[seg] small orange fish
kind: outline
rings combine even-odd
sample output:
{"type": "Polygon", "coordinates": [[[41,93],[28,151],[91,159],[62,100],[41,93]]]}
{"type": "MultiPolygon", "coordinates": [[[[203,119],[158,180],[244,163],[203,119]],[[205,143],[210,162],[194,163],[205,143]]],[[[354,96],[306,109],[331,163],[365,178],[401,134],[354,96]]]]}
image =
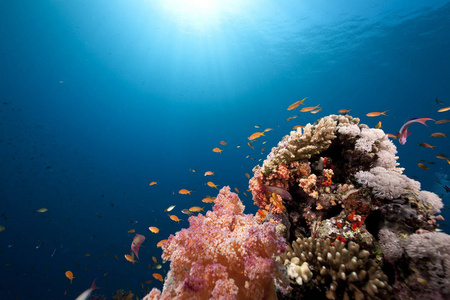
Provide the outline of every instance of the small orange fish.
{"type": "Polygon", "coordinates": [[[86,252],[85,257],[90,257],[92,255],[89,253],[87,253],[86,252]]]}
{"type": "Polygon", "coordinates": [[[129,293],[131,294],[128,294],[126,298],[125,299],[125,300],[129,300],[133,298],[132,297],[135,295],[133,293],[129,293]]]}
{"type": "Polygon", "coordinates": [[[251,176],[247,173],[245,173],[245,175],[249,180],[251,176]]]}
{"type": "Polygon", "coordinates": [[[421,169],[425,170],[429,170],[429,168],[428,168],[422,163],[418,163],[418,165],[421,169]]]}
{"type": "Polygon", "coordinates": [[[202,202],[206,203],[210,203],[214,202],[215,198],[213,197],[209,197],[209,196],[204,198],[203,197],[202,202]]]}
{"type": "Polygon", "coordinates": [[[46,208],[42,208],[35,210],[40,213],[43,213],[48,211],[48,209],[46,208]]]}
{"type": "Polygon", "coordinates": [[[288,117],[286,120],[287,123],[288,121],[294,119],[298,117],[298,115],[296,115],[294,116],[288,117]]]}
{"type": "Polygon", "coordinates": [[[382,112],[371,112],[366,114],[366,116],[371,117],[376,117],[381,115],[388,116],[384,113],[388,112],[386,111],[382,112]]]}
{"type": "Polygon", "coordinates": [[[450,122],[450,120],[448,119],[441,119],[443,120],[439,120],[434,123],[436,124],[441,124],[450,122]]]}
{"type": "Polygon", "coordinates": [[[155,233],[159,233],[159,228],[152,226],[150,227],[149,228],[149,229],[151,232],[157,234],[155,233]]]}
{"type": "Polygon", "coordinates": [[[259,209],[258,208],[257,214],[259,214],[263,220],[264,218],[265,220],[266,215],[267,217],[268,212],[267,210],[259,209]]]}
{"type": "Polygon", "coordinates": [[[287,110],[293,110],[297,108],[300,104],[303,105],[304,105],[304,100],[308,98],[309,97],[306,97],[301,100],[295,102],[289,106],[288,106],[287,110]]]}
{"type": "Polygon", "coordinates": [[[196,206],[189,208],[189,211],[194,212],[204,211],[204,206],[203,208],[201,207],[196,206]]]}
{"type": "Polygon", "coordinates": [[[162,247],[162,244],[168,240],[166,239],[162,239],[164,240],[159,241],[156,246],[158,247],[162,247]]]}
{"type": "Polygon", "coordinates": [[[434,149],[435,146],[433,146],[427,143],[421,142],[423,143],[419,143],[418,145],[424,147],[432,149],[434,149]]]}
{"type": "Polygon", "coordinates": [[[74,277],[72,272],[71,271],[67,271],[66,270],[65,275],[70,281],[70,284],[72,284],[72,281],[74,277]]]}
{"type": "Polygon", "coordinates": [[[130,233],[134,233],[135,231],[135,229],[131,229],[127,232],[130,233]]]}
{"type": "Polygon", "coordinates": [[[223,141],[218,142],[222,145],[226,145],[227,143],[224,141],[223,141]]]}
{"type": "Polygon", "coordinates": [[[155,263],[157,263],[157,260],[155,256],[153,256],[152,259],[154,262],[155,263]]]}
{"type": "Polygon", "coordinates": [[[393,139],[397,139],[397,136],[393,134],[388,133],[387,135],[388,137],[393,139]]]}
{"type": "Polygon", "coordinates": [[[252,135],[248,137],[249,140],[253,140],[259,138],[260,136],[264,136],[264,131],[262,132],[256,132],[252,134],[252,135]]]}
{"type": "Polygon", "coordinates": [[[212,151],[218,153],[220,153],[224,150],[220,150],[222,149],[216,147],[215,149],[214,147],[212,151]]]}
{"type": "Polygon", "coordinates": [[[337,111],[339,113],[346,114],[350,112],[350,110],[346,109],[342,109],[337,111]]]}
{"type": "Polygon", "coordinates": [[[437,111],[438,112],[444,112],[450,110],[450,107],[444,107],[446,108],[442,108],[437,111]]]}
{"type": "Polygon", "coordinates": [[[306,127],[301,125],[297,125],[295,126],[291,129],[296,130],[298,128],[302,128],[306,127]]]}
{"type": "Polygon", "coordinates": [[[446,137],[446,134],[439,132],[435,132],[437,133],[433,133],[432,132],[431,137],[446,137]]]}
{"type": "Polygon", "coordinates": [[[212,182],[211,181],[207,182],[207,184],[209,187],[218,189],[218,185],[216,185],[212,182]]]}
{"type": "Polygon", "coordinates": [[[190,191],[186,189],[181,189],[180,191],[179,189],[179,194],[186,195],[184,194],[189,194],[190,195],[192,191],[190,191]]]}
{"type": "Polygon", "coordinates": [[[238,194],[239,193],[239,189],[236,187],[235,186],[235,190],[238,194]]]}
{"type": "Polygon", "coordinates": [[[446,159],[444,160],[448,159],[447,155],[443,154],[438,154],[437,153],[436,158],[442,159],[446,159]]]}
{"type": "Polygon", "coordinates": [[[254,146],[249,143],[251,142],[248,142],[248,146],[253,149],[254,149],[254,146]]]}
{"type": "Polygon", "coordinates": [[[322,109],[323,108],[319,108],[319,109],[311,111],[312,114],[315,114],[321,111],[322,109]]]}
{"type": "Polygon", "coordinates": [[[149,185],[150,186],[155,185],[158,183],[156,181],[152,181],[149,185]]]}
{"type": "Polygon", "coordinates": [[[267,147],[265,146],[260,150],[261,152],[262,154],[265,149],[267,147]]]}
{"type": "Polygon", "coordinates": [[[172,220],[177,222],[178,224],[181,220],[175,215],[170,215],[169,217],[171,218],[169,219],[173,219],[172,220]]]}
{"type": "Polygon", "coordinates": [[[320,103],[319,105],[312,107],[306,107],[301,109],[300,112],[309,112],[319,108],[320,107],[320,103]]]}
{"type": "Polygon", "coordinates": [[[205,176],[209,176],[207,175],[213,176],[214,174],[214,172],[210,171],[206,171],[204,175],[205,176]]]}
{"type": "Polygon", "coordinates": [[[149,280],[145,281],[146,284],[148,284],[152,283],[152,280],[149,280]]]}
{"type": "Polygon", "coordinates": [[[376,124],[375,128],[378,129],[382,128],[382,122],[380,121],[376,124]]]}
{"type": "Polygon", "coordinates": [[[274,130],[271,128],[266,128],[263,132],[266,132],[274,130]]]}
{"type": "Polygon", "coordinates": [[[119,257],[116,255],[113,257],[117,260],[119,260],[119,257]]]}
{"type": "Polygon", "coordinates": [[[134,259],[134,256],[133,255],[125,254],[124,256],[126,260],[134,264],[134,263],[138,262],[134,259]]]}
{"type": "Polygon", "coordinates": [[[158,280],[162,282],[163,282],[163,278],[160,274],[156,273],[153,273],[153,277],[158,280]]]}

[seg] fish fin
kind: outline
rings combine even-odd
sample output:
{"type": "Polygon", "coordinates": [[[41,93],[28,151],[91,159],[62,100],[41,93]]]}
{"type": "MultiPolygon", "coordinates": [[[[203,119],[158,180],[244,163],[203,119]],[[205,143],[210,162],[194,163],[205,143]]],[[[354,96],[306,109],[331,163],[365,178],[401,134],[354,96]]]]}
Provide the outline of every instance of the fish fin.
{"type": "Polygon", "coordinates": [[[98,289],[100,289],[100,287],[97,287],[95,283],[95,282],[97,278],[95,279],[94,280],[90,288],[90,290],[93,290],[91,291],[98,289]]]}

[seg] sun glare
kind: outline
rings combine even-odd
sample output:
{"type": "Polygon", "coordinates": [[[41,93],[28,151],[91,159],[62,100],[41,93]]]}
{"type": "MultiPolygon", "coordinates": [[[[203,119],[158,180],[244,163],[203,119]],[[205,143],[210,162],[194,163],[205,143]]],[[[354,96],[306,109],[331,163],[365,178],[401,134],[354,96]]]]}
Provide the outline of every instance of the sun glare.
{"type": "Polygon", "coordinates": [[[229,16],[236,13],[241,1],[237,0],[161,0],[160,5],[164,12],[171,16],[175,22],[181,23],[183,27],[191,27],[197,29],[202,29],[213,27],[219,24],[229,16]]]}

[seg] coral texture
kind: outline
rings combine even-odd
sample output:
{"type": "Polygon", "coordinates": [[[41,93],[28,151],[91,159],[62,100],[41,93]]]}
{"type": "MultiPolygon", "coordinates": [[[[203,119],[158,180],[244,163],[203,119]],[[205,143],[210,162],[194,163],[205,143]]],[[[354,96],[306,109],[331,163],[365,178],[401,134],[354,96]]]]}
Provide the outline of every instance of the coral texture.
{"type": "MultiPolygon", "coordinates": [[[[205,217],[200,214],[189,218],[190,227],[170,236],[167,242],[163,246],[163,253],[162,258],[171,262],[169,270],[160,299],[276,299],[274,281],[281,286],[286,286],[287,282],[280,267],[272,257],[285,251],[285,240],[276,233],[274,223],[257,224],[252,215],[243,215],[244,207],[237,194],[231,193],[229,187],[223,187],[215,200],[213,211],[208,211],[205,217]]],[[[158,299],[157,292],[153,291],[154,296],[150,299],[158,299]]]]}
{"type": "MultiPolygon", "coordinates": [[[[445,287],[450,278],[447,267],[450,263],[446,255],[437,257],[432,251],[445,252],[440,248],[427,247],[428,251],[420,250],[421,256],[413,253],[412,246],[417,236],[434,233],[443,217],[438,214],[443,206],[442,200],[434,193],[420,190],[420,183],[407,177],[399,166],[396,147],[382,130],[371,128],[348,115],[330,115],[305,126],[304,130],[298,130],[283,138],[267,157],[261,166],[255,166],[253,170],[254,176],[249,183],[254,202],[265,215],[257,220],[277,224],[277,231],[282,233],[294,250],[297,239],[314,239],[318,244],[307,246],[316,249],[282,260],[291,279],[292,290],[289,296],[277,295],[283,299],[325,297],[332,299],[346,298],[365,299],[386,297],[390,295],[397,299],[409,299],[416,296],[440,299],[448,298],[448,291],[445,287]],[[358,246],[363,256],[363,265],[377,271],[373,283],[369,277],[346,274],[348,261],[342,258],[358,246]],[[329,259],[322,248],[328,248],[328,243],[338,245],[343,252],[339,265],[336,258],[329,259]],[[326,263],[337,264],[330,267],[326,263]],[[280,196],[274,197],[274,191],[280,196]],[[338,271],[342,267],[345,272],[338,271]]],[[[357,258],[361,254],[351,254],[357,258]]]]}

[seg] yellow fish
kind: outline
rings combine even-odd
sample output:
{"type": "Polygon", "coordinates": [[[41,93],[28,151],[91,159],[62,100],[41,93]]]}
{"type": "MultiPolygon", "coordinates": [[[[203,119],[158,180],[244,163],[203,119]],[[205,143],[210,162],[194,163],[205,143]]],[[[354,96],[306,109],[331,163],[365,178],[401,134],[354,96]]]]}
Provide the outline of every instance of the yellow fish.
{"type": "Polygon", "coordinates": [[[209,187],[218,189],[218,185],[216,185],[212,182],[211,181],[207,182],[207,184],[209,187]]]}

